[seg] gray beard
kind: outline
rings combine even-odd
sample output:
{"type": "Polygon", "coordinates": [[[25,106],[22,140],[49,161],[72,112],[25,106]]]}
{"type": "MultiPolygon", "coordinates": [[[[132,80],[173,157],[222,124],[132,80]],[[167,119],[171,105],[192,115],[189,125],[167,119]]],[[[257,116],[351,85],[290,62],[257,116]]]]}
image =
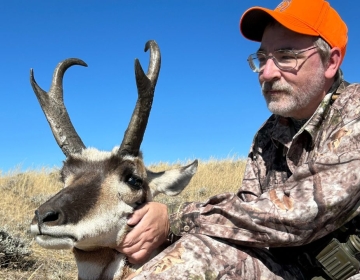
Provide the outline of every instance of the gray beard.
{"type": "Polygon", "coordinates": [[[315,100],[319,94],[323,91],[325,83],[324,74],[324,68],[320,67],[311,77],[305,85],[300,88],[295,89],[289,84],[285,81],[264,82],[262,85],[262,92],[267,104],[268,108],[272,113],[286,117],[292,117],[294,112],[301,110],[302,108],[306,108],[309,104],[315,100]],[[265,92],[269,90],[280,91],[283,93],[274,96],[266,95],[265,92]]]}

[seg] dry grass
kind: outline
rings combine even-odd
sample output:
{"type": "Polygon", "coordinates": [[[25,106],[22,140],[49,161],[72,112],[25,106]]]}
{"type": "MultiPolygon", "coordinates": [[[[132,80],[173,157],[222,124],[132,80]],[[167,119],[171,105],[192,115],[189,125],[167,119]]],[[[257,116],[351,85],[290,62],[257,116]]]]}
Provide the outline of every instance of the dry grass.
{"type": "MultiPolygon", "coordinates": [[[[66,250],[46,250],[37,245],[32,239],[29,233],[29,226],[35,210],[38,206],[62,188],[58,180],[58,170],[50,170],[45,168],[41,170],[24,172],[14,171],[5,174],[0,172],[0,193],[2,197],[0,201],[0,230],[10,235],[15,241],[19,241],[12,249],[13,255],[9,260],[9,255],[4,254],[4,250],[1,246],[1,237],[0,240],[0,279],[10,280],[60,279],[77,279],[77,269],[71,252],[66,250]]],[[[170,208],[174,208],[183,201],[204,201],[209,197],[222,192],[236,192],[240,184],[244,171],[245,164],[244,160],[237,158],[229,158],[223,160],[211,159],[207,161],[199,161],[198,171],[186,189],[178,196],[174,197],[158,196],[155,200],[168,204],[170,208]]],[[[171,168],[185,163],[159,163],[149,166],[149,169],[157,171],[171,168]]]]}
{"type": "MultiPolygon", "coordinates": [[[[240,186],[245,167],[245,161],[238,158],[229,158],[223,160],[211,159],[207,161],[199,161],[198,171],[186,188],[180,195],[173,197],[162,195],[158,196],[154,199],[170,206],[170,211],[183,201],[204,201],[214,195],[225,192],[236,192],[240,186]]],[[[149,166],[150,170],[158,171],[168,169],[172,166],[178,166],[190,163],[189,161],[185,163],[171,164],[165,163],[160,163],[155,166],[149,166]]]]}
{"type": "Polygon", "coordinates": [[[34,243],[29,233],[29,226],[35,210],[38,206],[44,202],[62,188],[58,178],[58,171],[44,169],[37,171],[29,171],[22,173],[15,171],[5,174],[0,174],[0,192],[3,196],[0,200],[0,219],[1,223],[0,228],[16,238],[20,238],[24,244],[32,253],[28,256],[17,256],[7,265],[5,257],[0,255],[0,279],[12,280],[25,279],[76,279],[76,266],[70,251],[60,251],[45,250],[34,243]]]}

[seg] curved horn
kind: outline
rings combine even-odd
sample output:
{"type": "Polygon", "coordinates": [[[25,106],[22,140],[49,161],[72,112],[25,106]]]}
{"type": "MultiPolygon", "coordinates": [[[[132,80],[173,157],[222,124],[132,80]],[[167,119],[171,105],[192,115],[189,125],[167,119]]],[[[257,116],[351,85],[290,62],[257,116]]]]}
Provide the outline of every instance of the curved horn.
{"type": "Polygon", "coordinates": [[[33,69],[30,69],[30,82],[33,89],[50,126],[57,143],[65,155],[68,156],[73,153],[79,153],[85,146],[75,130],[70,119],[63,100],[63,77],[66,70],[73,65],[79,65],[87,67],[87,64],[82,60],[74,58],[70,58],[60,62],[54,70],[52,82],[49,92],[46,92],[38,86],[34,78],[33,69]]]}
{"type": "Polygon", "coordinates": [[[150,113],[156,84],[160,70],[161,60],[160,50],[157,44],[154,40],[149,40],[145,46],[145,52],[150,48],[150,58],[147,75],[146,76],[138,59],[135,59],[135,73],[138,92],[138,98],[130,121],[128,127],[125,132],[124,137],[118,152],[119,155],[124,155],[129,154],[137,156],[139,152],[141,143],[143,138],[150,113]]]}

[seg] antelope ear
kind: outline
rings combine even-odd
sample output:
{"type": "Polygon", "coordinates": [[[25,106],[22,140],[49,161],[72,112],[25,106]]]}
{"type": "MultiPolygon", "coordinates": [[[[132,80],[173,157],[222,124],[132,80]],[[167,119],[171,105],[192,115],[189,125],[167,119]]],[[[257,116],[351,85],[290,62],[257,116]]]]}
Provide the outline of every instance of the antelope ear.
{"type": "Polygon", "coordinates": [[[161,193],[172,196],[179,194],[188,184],[195,173],[196,173],[198,164],[198,160],[194,160],[191,164],[181,167],[161,172],[154,172],[147,170],[147,175],[150,189],[153,197],[161,193]]]}

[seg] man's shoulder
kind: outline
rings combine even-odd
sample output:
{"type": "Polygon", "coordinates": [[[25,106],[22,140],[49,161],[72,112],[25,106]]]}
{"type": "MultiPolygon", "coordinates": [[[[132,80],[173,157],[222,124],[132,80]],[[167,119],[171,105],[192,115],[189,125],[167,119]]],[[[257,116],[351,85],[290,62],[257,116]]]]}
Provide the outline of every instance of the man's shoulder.
{"type": "Polygon", "coordinates": [[[348,100],[352,98],[355,94],[355,96],[359,96],[360,94],[360,83],[349,83],[345,81],[343,81],[339,87],[333,95],[333,98],[340,99],[338,100],[340,101],[336,100],[336,103],[340,103],[343,105],[348,102],[348,100]]]}
{"type": "Polygon", "coordinates": [[[339,88],[335,94],[335,95],[339,95],[338,96],[331,107],[341,113],[343,120],[346,123],[352,120],[356,119],[360,117],[360,83],[344,83],[344,86],[339,88]]]}
{"type": "Polygon", "coordinates": [[[336,99],[333,105],[336,108],[342,108],[346,105],[351,101],[356,103],[360,103],[360,98],[359,100],[360,92],[360,83],[349,83],[344,81],[333,95],[333,100],[334,98],[336,99]]]}

